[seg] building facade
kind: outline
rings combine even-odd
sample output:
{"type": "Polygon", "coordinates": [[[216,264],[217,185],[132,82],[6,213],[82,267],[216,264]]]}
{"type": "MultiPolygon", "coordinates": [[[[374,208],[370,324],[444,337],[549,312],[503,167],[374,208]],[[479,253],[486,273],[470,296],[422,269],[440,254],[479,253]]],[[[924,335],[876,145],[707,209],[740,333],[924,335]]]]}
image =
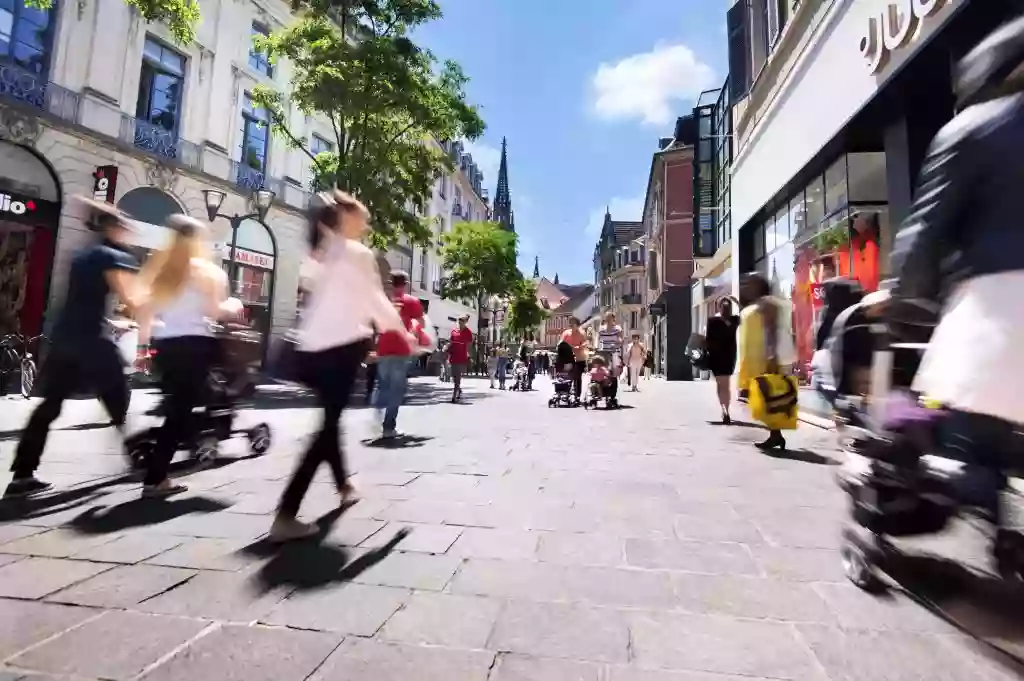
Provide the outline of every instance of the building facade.
{"type": "Polygon", "coordinates": [[[1019,4],[1010,0],[858,0],[854,2],[782,2],[754,0],[735,3],[728,13],[734,152],[731,182],[731,203],[733,291],[739,272],[757,269],[770,279],[777,295],[791,302],[799,373],[806,377],[813,348],[813,330],[821,309],[821,281],[832,276],[852,276],[870,292],[886,273],[893,232],[909,211],[916,176],[931,138],[957,111],[952,85],[952,65],[990,31],[1019,12],[1019,4]]]}
{"type": "Polygon", "coordinates": [[[684,351],[691,332],[690,309],[690,288],[694,267],[693,243],[694,239],[693,197],[694,193],[695,121],[691,115],[677,119],[672,137],[659,140],[659,150],[653,154],[646,191],[642,228],[648,248],[645,288],[649,324],[647,338],[648,346],[654,353],[655,371],[671,380],[690,380],[693,374],[684,351]]]}
{"type": "Polygon", "coordinates": [[[627,338],[634,333],[639,333],[645,339],[648,335],[648,317],[646,307],[646,274],[647,248],[643,222],[613,220],[610,212],[606,211],[600,237],[594,249],[595,293],[602,316],[608,312],[614,313],[627,338]]]}

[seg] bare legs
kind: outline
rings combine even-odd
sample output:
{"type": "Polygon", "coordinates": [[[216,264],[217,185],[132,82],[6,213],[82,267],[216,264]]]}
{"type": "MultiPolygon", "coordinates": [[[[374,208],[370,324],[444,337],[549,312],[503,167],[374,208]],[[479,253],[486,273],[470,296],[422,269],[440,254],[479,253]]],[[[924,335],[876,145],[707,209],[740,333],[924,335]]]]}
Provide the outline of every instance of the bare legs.
{"type": "Polygon", "coordinates": [[[731,422],[730,412],[731,392],[731,376],[715,376],[718,399],[722,413],[723,423],[727,424],[731,422]]]}

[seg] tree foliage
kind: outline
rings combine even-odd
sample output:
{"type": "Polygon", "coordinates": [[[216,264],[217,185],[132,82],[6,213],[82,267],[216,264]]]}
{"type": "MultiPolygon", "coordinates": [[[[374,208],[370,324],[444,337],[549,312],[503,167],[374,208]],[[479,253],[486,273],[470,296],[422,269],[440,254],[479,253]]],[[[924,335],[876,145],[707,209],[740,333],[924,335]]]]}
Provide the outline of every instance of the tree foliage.
{"type": "Polygon", "coordinates": [[[416,243],[427,244],[432,232],[428,220],[417,216],[410,208],[427,206],[435,178],[454,169],[452,162],[431,140],[476,139],[485,129],[477,109],[466,102],[465,86],[468,80],[457,63],[449,60],[440,65],[432,53],[416,45],[409,37],[412,30],[442,16],[435,0],[315,0],[303,5],[298,22],[255,43],[273,61],[287,58],[292,70],[289,100],[281,93],[262,86],[253,89],[253,99],[268,110],[273,130],[310,158],[317,187],[334,186],[355,194],[367,205],[373,218],[376,246],[388,245],[404,235],[416,243]],[[292,106],[306,116],[323,115],[333,129],[333,150],[313,155],[308,134],[292,127],[292,106]]]}
{"type": "Polygon", "coordinates": [[[479,301],[488,296],[508,296],[516,290],[522,278],[516,264],[516,235],[494,222],[457,222],[450,233],[446,234],[441,249],[442,265],[444,269],[443,293],[445,297],[453,299],[466,298],[479,301]]]}
{"type": "MultiPolygon", "coordinates": [[[[145,20],[155,22],[164,22],[177,42],[184,45],[191,43],[195,40],[195,30],[200,18],[200,8],[197,0],[124,0],[125,4],[137,10],[145,20]]],[[[53,5],[53,0],[25,0],[26,5],[42,9],[50,9],[53,5]]]]}
{"type": "Polygon", "coordinates": [[[522,278],[510,295],[507,318],[505,324],[506,328],[515,336],[524,336],[529,332],[534,332],[541,324],[547,315],[538,302],[536,284],[522,278]]]}

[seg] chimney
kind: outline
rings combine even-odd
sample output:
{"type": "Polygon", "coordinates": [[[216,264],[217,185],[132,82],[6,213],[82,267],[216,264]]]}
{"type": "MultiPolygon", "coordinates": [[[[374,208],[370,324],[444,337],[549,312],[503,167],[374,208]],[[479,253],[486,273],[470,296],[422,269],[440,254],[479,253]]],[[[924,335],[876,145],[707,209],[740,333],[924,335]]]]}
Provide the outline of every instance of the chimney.
{"type": "Polygon", "coordinates": [[[667,148],[673,142],[673,138],[669,137],[663,137],[659,139],[658,147],[659,151],[661,151],[667,148]]]}

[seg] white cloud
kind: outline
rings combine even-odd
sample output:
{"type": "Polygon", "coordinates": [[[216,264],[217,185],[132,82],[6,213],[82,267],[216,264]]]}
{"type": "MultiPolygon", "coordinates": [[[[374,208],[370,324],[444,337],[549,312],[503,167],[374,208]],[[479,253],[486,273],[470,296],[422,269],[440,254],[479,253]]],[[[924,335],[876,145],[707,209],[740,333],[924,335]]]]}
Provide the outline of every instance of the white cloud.
{"type": "Polygon", "coordinates": [[[599,237],[603,226],[606,210],[609,211],[614,220],[633,221],[638,221],[642,219],[645,197],[641,195],[636,197],[616,197],[611,199],[606,206],[595,208],[590,214],[586,228],[586,234],[594,239],[599,237]]]}
{"type": "Polygon", "coordinates": [[[464,141],[465,152],[470,154],[480,170],[484,175],[483,186],[489,188],[496,186],[498,171],[500,163],[500,149],[489,145],[481,140],[471,141],[464,141]]]}
{"type": "Polygon", "coordinates": [[[617,62],[600,64],[591,81],[594,113],[605,120],[622,120],[638,118],[646,124],[663,126],[673,121],[684,109],[677,102],[696,99],[701,91],[714,87],[717,78],[712,68],[700,60],[690,48],[683,44],[671,45],[662,44],[648,52],[631,55],[617,62]]]}

